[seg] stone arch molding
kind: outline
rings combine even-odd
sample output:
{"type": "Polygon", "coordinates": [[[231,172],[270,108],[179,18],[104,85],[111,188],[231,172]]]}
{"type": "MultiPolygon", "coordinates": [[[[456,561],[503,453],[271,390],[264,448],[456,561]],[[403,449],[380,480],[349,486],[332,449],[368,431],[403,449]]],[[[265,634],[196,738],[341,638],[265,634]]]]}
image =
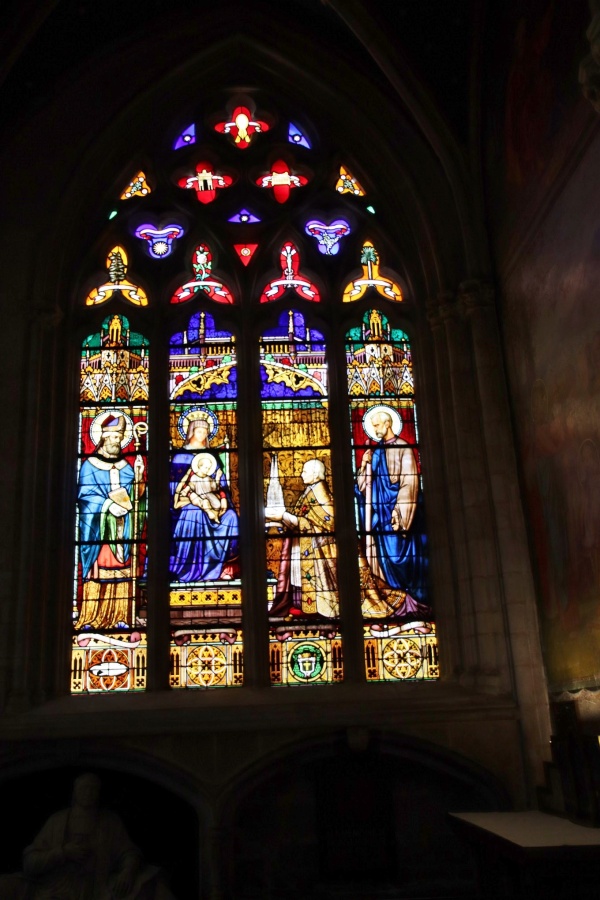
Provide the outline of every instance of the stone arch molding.
{"type": "MultiPolygon", "coordinates": [[[[465,758],[423,740],[396,733],[351,726],[344,730],[289,743],[262,757],[232,778],[219,796],[215,820],[221,851],[218,861],[226,896],[245,896],[245,874],[253,873],[259,884],[268,884],[276,897],[284,876],[293,871],[296,885],[306,890],[308,884],[318,898],[320,889],[327,879],[347,879],[346,888],[364,875],[366,857],[373,893],[381,885],[371,863],[378,858],[378,843],[385,844],[392,859],[400,847],[410,845],[410,861],[419,871],[431,845],[420,846],[421,835],[429,831],[433,844],[448,847],[453,840],[447,813],[463,804],[480,809],[506,808],[506,793],[492,775],[465,758]],[[338,860],[346,847],[352,847],[351,871],[327,860],[338,860]],[[301,869],[293,870],[293,860],[298,848],[302,849],[301,869]]],[[[440,866],[449,884],[453,878],[452,863],[440,866]]],[[[403,876],[389,872],[389,880],[403,876]]]]}
{"type": "Polygon", "coordinates": [[[343,731],[293,741],[249,764],[232,776],[215,798],[214,815],[219,828],[226,829],[230,826],[232,815],[242,799],[272,781],[293,770],[299,763],[308,764],[321,760],[333,760],[339,755],[351,754],[359,758],[370,752],[393,759],[401,766],[417,763],[423,768],[444,775],[449,779],[470,787],[480,793],[482,800],[494,809],[507,808],[509,801],[506,789],[492,773],[470,759],[437,744],[398,732],[384,731],[359,726],[347,728],[343,731]]]}

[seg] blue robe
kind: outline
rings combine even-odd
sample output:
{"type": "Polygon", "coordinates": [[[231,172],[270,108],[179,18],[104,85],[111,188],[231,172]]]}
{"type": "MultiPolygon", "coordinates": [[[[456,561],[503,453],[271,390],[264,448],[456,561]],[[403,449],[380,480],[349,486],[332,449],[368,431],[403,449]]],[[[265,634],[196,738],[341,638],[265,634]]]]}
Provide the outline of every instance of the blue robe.
{"type": "MultiPolygon", "coordinates": [[[[237,513],[233,507],[225,476],[221,473],[219,484],[221,493],[227,498],[228,506],[218,521],[213,521],[204,510],[190,504],[174,511],[173,548],[170,563],[172,579],[185,583],[194,583],[218,580],[226,564],[236,558],[238,554],[239,525],[237,513]]],[[[191,464],[196,453],[190,452],[177,453],[173,459],[173,471],[171,485],[171,493],[173,498],[178,484],[191,464]]],[[[201,450],[214,456],[220,468],[221,463],[217,455],[206,450],[201,450]]]]}
{"type": "MultiPolygon", "coordinates": [[[[417,601],[425,600],[426,550],[423,530],[422,497],[419,490],[415,515],[407,533],[392,530],[392,514],[396,506],[400,489],[400,482],[392,482],[388,469],[385,443],[382,442],[373,448],[371,463],[371,526],[370,533],[375,545],[378,562],[388,587],[408,592],[417,601]]],[[[356,485],[355,490],[358,504],[361,529],[366,532],[366,501],[364,495],[356,485]]]]}
{"type": "MultiPolygon", "coordinates": [[[[86,578],[98,557],[103,543],[108,543],[112,551],[116,556],[116,518],[108,511],[112,503],[108,493],[113,489],[110,480],[110,470],[104,466],[117,467],[119,474],[119,486],[127,490],[133,503],[134,469],[124,460],[106,460],[93,457],[84,461],[81,467],[78,486],[79,522],[80,555],[82,566],[82,577],[86,578]]],[[[124,565],[128,563],[132,546],[127,542],[131,536],[131,515],[122,516],[123,534],[119,537],[118,544],[123,547],[124,565]]]]}

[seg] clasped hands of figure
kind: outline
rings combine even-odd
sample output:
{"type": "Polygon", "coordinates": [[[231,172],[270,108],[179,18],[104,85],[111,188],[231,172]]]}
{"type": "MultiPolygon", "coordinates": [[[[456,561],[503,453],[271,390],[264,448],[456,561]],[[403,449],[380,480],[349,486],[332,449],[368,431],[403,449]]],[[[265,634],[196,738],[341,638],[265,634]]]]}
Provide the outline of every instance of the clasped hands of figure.
{"type": "Polygon", "coordinates": [[[265,507],[266,525],[280,523],[290,528],[295,528],[298,524],[298,518],[283,508],[265,507]]]}

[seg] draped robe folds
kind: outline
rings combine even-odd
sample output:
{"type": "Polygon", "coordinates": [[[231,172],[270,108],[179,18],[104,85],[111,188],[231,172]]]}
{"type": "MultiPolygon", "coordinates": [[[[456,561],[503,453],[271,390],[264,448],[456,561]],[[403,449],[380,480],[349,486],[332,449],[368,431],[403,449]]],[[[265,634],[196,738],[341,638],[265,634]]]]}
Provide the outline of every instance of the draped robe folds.
{"type": "Polygon", "coordinates": [[[299,614],[320,615],[328,618],[337,617],[339,613],[339,605],[337,588],[336,553],[335,539],[332,533],[334,529],[333,498],[325,481],[319,481],[305,489],[296,502],[293,513],[298,519],[297,533],[289,536],[282,542],[280,565],[275,598],[270,611],[271,616],[285,616],[292,610],[299,614]]]}
{"type": "Polygon", "coordinates": [[[99,810],[93,833],[89,836],[91,853],[81,861],[69,861],[64,858],[63,848],[73,837],[69,831],[71,810],[66,809],[56,813],[49,818],[33,842],[24,852],[24,874],[28,887],[26,896],[32,900],[113,900],[114,894],[110,887],[115,875],[126,866],[131,866],[138,872],[130,892],[123,896],[121,900],[136,900],[141,897],[154,896],[153,883],[159,873],[158,868],[143,864],[140,852],[131,841],[119,817],[108,810],[99,810]]]}
{"type": "Polygon", "coordinates": [[[361,567],[366,563],[373,577],[367,577],[361,570],[361,579],[367,595],[363,605],[364,615],[376,617],[395,615],[402,617],[419,617],[431,611],[419,601],[424,599],[426,565],[425,542],[422,526],[422,504],[413,449],[396,437],[393,441],[381,442],[373,448],[371,461],[359,475],[356,491],[361,528],[365,534],[365,550],[362,554],[361,567]],[[392,513],[398,513],[401,528],[395,532],[392,527],[392,513]]]}
{"type": "MultiPolygon", "coordinates": [[[[173,553],[171,557],[170,567],[172,578],[184,583],[194,583],[222,579],[225,568],[234,569],[231,565],[238,558],[239,522],[237,513],[233,507],[226,479],[217,456],[211,453],[217,459],[219,467],[213,476],[218,483],[220,496],[227,499],[227,507],[217,521],[212,520],[207,512],[191,503],[181,508],[173,529],[173,553]]],[[[189,468],[195,453],[178,453],[173,459],[173,470],[177,480],[172,479],[171,486],[173,497],[182,472],[189,468]]],[[[201,450],[203,454],[210,450],[201,450]]]]}
{"type": "MultiPolygon", "coordinates": [[[[126,491],[135,510],[135,477],[133,467],[124,459],[116,460],[91,457],[83,462],[80,472],[78,492],[80,554],[83,582],[83,599],[76,627],[112,628],[120,622],[129,622],[132,597],[131,546],[133,511],[120,516],[114,515],[110,493],[120,488],[126,491]]],[[[145,499],[138,501],[137,513],[139,531],[145,514],[145,499]]]]}

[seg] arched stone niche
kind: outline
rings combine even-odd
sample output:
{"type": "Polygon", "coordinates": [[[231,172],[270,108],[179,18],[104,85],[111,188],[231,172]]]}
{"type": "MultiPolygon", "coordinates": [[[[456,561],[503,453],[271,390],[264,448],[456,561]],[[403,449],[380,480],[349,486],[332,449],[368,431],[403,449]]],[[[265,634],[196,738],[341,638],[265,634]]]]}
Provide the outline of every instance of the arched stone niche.
{"type": "Polygon", "coordinates": [[[261,763],[230,786],[222,804],[219,829],[222,854],[220,863],[225,897],[240,900],[269,897],[285,900],[307,897],[317,900],[418,897],[469,897],[476,893],[475,861],[469,848],[453,830],[447,813],[468,810],[481,811],[506,808],[506,793],[494,778],[465,759],[444,752],[426,742],[354,729],[327,741],[307,741],[261,763]]]}
{"type": "Polygon", "coordinates": [[[128,766],[121,768],[107,767],[99,758],[89,764],[47,766],[40,760],[6,770],[0,783],[0,796],[3,810],[10,810],[10,827],[5,829],[0,849],[0,874],[21,871],[23,850],[30,845],[52,813],[69,808],[74,780],[82,774],[92,772],[101,779],[100,806],[117,814],[122,821],[131,840],[141,851],[146,862],[159,867],[165,872],[175,897],[198,897],[201,891],[200,830],[195,797],[190,791],[187,799],[182,796],[182,785],[175,791],[164,777],[160,783],[142,768],[138,775],[128,766]]]}

